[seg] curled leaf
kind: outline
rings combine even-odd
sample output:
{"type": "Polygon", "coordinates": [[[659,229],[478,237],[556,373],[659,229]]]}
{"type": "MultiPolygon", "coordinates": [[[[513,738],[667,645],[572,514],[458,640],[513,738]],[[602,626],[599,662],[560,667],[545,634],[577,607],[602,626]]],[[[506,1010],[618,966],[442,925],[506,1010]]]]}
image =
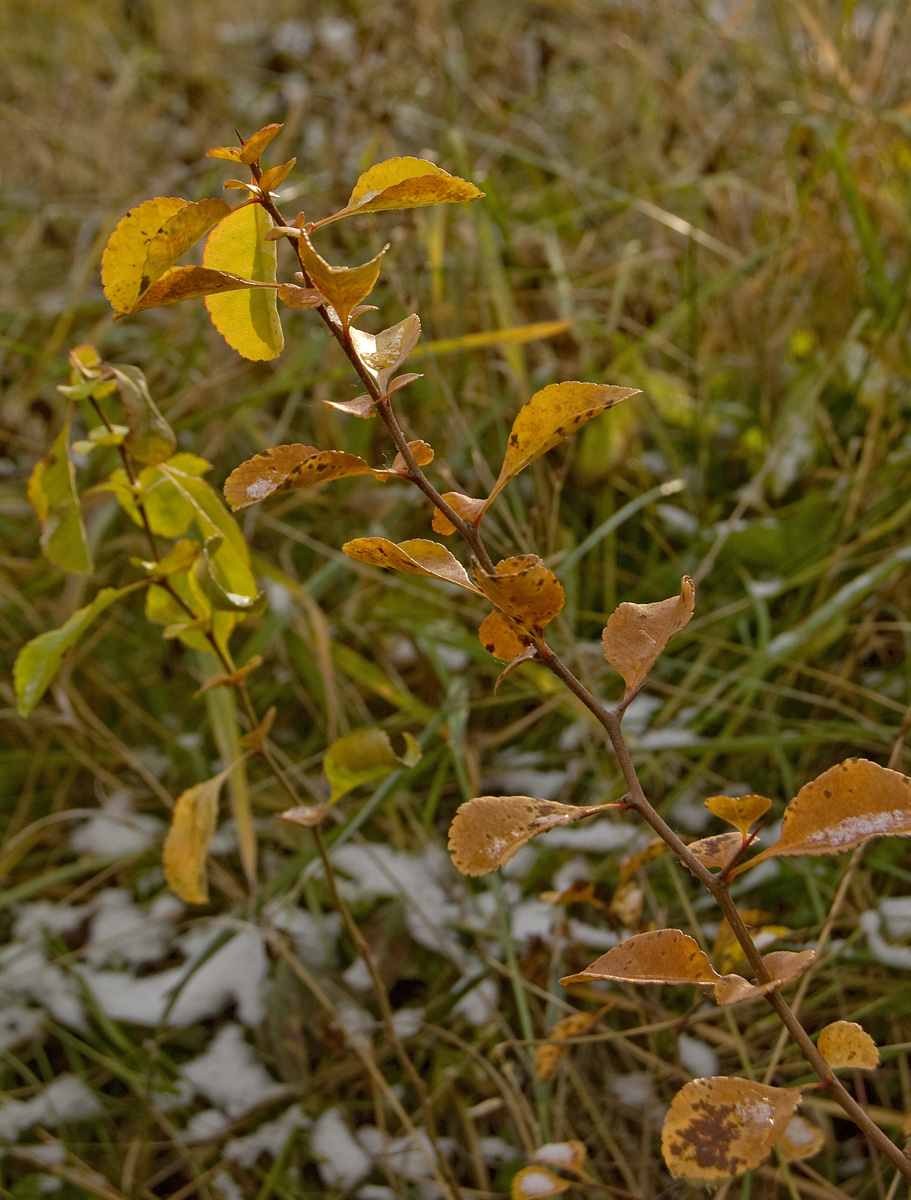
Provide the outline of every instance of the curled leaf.
{"type": "MultiPolygon", "coordinates": [[[[471,498],[455,492],[449,492],[442,495],[442,499],[465,521],[469,524],[477,526],[486,508],[487,502],[482,499],[471,498]]],[[[455,533],[455,526],[441,510],[435,508],[431,526],[435,532],[445,535],[455,533]]]]}
{"type": "Polygon", "coordinates": [[[278,288],[278,298],[287,306],[294,309],[302,310],[318,308],[327,301],[315,288],[308,288],[287,284],[281,284],[278,288]]]}
{"type": "Polygon", "coordinates": [[[402,757],[394,752],[388,734],[377,728],[367,728],[337,739],[330,745],[323,759],[323,768],[331,787],[330,805],[334,803],[350,791],[369,782],[377,782],[402,766],[411,767],[420,760],[421,752],[413,738],[405,733],[406,751],[402,757]]]}
{"type": "Polygon", "coordinates": [[[413,539],[397,544],[380,537],[354,539],[344,544],[342,550],[349,557],[372,565],[430,577],[445,582],[451,583],[473,592],[479,591],[472,583],[465,569],[446,548],[438,543],[424,539],[413,539]]]}
{"type": "Polygon", "coordinates": [[[390,379],[394,373],[406,360],[414,349],[421,335],[421,324],[417,314],[411,314],[402,321],[374,335],[353,327],[350,331],[351,340],[360,361],[375,381],[381,394],[385,395],[388,391],[390,379]]]}
{"type": "Polygon", "coordinates": [[[270,168],[263,173],[259,182],[259,186],[264,193],[268,193],[281,186],[296,163],[295,157],[283,164],[270,168]]]}
{"type": "Polygon", "coordinates": [[[725,1006],[761,998],[798,978],[810,965],[815,957],[815,950],[810,949],[800,952],[778,951],[763,957],[763,963],[771,978],[769,982],[761,983],[752,983],[738,975],[725,975],[715,985],[715,1001],[720,1005],[725,1006]]]}
{"type": "Polygon", "coordinates": [[[680,930],[664,929],[634,935],[609,950],[584,971],[561,979],[560,983],[565,986],[571,983],[604,980],[638,983],[679,984],[715,984],[720,977],[694,939],[680,930]]]}
{"type": "Polygon", "coordinates": [[[496,574],[491,575],[477,567],[474,574],[479,589],[498,609],[530,630],[538,632],[561,611],[564,601],[564,590],[554,574],[537,555],[528,554],[501,560],[496,566],[496,574]]]}
{"type": "Polygon", "coordinates": [[[322,225],[348,215],[367,212],[421,207],[435,204],[463,202],[481,197],[483,193],[474,185],[450,174],[429,161],[410,157],[389,159],[373,166],[358,178],[346,207],[317,224],[322,225]]]}
{"type": "Polygon", "coordinates": [[[639,689],[670,638],[687,624],[694,611],[695,591],[692,579],[685,575],[681,582],[681,596],[649,604],[622,603],[611,616],[603,632],[602,647],[605,659],[622,675],[626,683],[625,697],[628,697],[639,689]]]}
{"type": "Polygon", "coordinates": [[[542,832],[615,808],[613,804],[588,807],[573,806],[526,796],[480,796],[460,804],[450,827],[448,846],[453,863],[462,874],[473,876],[487,874],[508,862],[523,845],[542,832]]]}
{"type": "Polygon", "coordinates": [[[665,1120],[662,1133],[662,1153],[668,1168],[675,1177],[704,1182],[733,1178],[759,1165],[783,1136],[801,1098],[799,1088],[778,1088],[737,1078],[711,1077],[690,1081],[675,1095],[665,1120]]]}
{"type": "Polygon", "coordinates": [[[704,801],[705,807],[714,815],[732,825],[739,830],[743,838],[746,838],[750,827],[766,813],[771,806],[771,800],[763,796],[750,794],[736,797],[720,796],[710,797],[704,801]]]}
{"type": "Polygon", "coordinates": [[[800,854],[819,855],[840,853],[858,847],[874,837],[890,835],[911,838],[911,778],[865,759],[848,759],[826,771],[803,787],[786,808],[779,840],[766,850],[738,867],[737,874],[771,857],[800,854]]]}
{"type": "Polygon", "coordinates": [[[323,259],[313,247],[306,233],[301,230],[298,240],[299,253],[310,283],[328,302],[334,310],[343,329],[347,330],[353,315],[353,311],[370,293],[378,280],[381,262],[388,245],[383,248],[373,259],[357,267],[344,267],[332,266],[323,259]]]}
{"type": "Polygon", "coordinates": [[[872,1037],[857,1023],[841,1020],[827,1025],[819,1035],[817,1047],[829,1067],[833,1069],[847,1067],[871,1070],[877,1067],[880,1058],[879,1051],[872,1037]]]}

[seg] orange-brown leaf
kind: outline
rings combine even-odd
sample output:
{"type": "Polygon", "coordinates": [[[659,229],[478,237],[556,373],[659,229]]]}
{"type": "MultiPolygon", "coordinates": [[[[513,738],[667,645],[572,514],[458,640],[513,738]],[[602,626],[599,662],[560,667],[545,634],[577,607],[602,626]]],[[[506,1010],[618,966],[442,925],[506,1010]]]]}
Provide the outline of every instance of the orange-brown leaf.
{"type": "Polygon", "coordinates": [[[602,647],[605,659],[624,677],[627,697],[642,685],[670,638],[687,624],[694,612],[695,592],[693,582],[687,575],[682,578],[680,596],[649,604],[622,603],[611,616],[603,632],[602,647]]]}
{"type": "Polygon", "coordinates": [[[474,876],[488,873],[507,863],[523,845],[542,832],[571,823],[615,807],[611,804],[588,807],[573,806],[526,796],[480,796],[460,805],[450,826],[448,847],[454,864],[462,874],[474,876]]]}
{"type": "MultiPolygon", "coordinates": [[[[442,495],[442,499],[466,522],[476,526],[479,522],[488,502],[483,499],[472,498],[456,492],[449,492],[442,495]]],[[[443,535],[448,535],[455,532],[455,527],[449,519],[439,509],[435,509],[432,521],[434,531],[443,535]]]]}
{"type": "Polygon", "coordinates": [[[871,1036],[857,1023],[841,1020],[827,1025],[820,1033],[817,1044],[817,1048],[829,1067],[833,1069],[847,1067],[871,1070],[879,1064],[879,1051],[871,1036]]]}
{"type": "Polygon", "coordinates": [[[229,273],[196,266],[177,266],[169,269],[145,291],[130,311],[137,312],[186,300],[237,290],[273,286],[268,284],[251,281],[229,273]]]}
{"type": "Polygon", "coordinates": [[[388,245],[368,262],[356,267],[339,267],[328,264],[313,247],[306,233],[301,231],[298,242],[301,259],[312,286],[323,295],[334,310],[343,328],[348,330],[353,310],[369,295],[377,281],[383,256],[388,245]]]}
{"type": "Polygon", "coordinates": [[[278,298],[288,307],[299,310],[314,309],[325,303],[325,299],[316,289],[287,284],[281,284],[278,288],[278,298]]]}
{"type": "Polygon", "coordinates": [[[548,1041],[536,1046],[534,1054],[536,1070],[541,1080],[545,1082],[551,1078],[560,1060],[570,1048],[568,1044],[559,1044],[558,1039],[566,1039],[580,1036],[588,1032],[600,1015],[598,1012],[578,1012],[563,1018],[557,1022],[548,1034],[548,1041]]]}
{"type": "Polygon", "coordinates": [[[476,584],[494,606],[530,630],[538,632],[561,611],[564,601],[564,589],[555,576],[538,556],[529,554],[501,560],[496,566],[496,575],[491,575],[479,568],[474,571],[476,584]]]}
{"type": "Polygon", "coordinates": [[[527,649],[531,641],[530,635],[521,630],[511,618],[495,609],[482,623],[479,629],[479,638],[485,649],[494,657],[510,663],[527,649]]]}
{"type": "Polygon", "coordinates": [[[815,950],[810,949],[800,952],[777,951],[764,957],[763,962],[771,978],[768,983],[753,983],[738,975],[724,975],[715,986],[715,1001],[720,1005],[728,1005],[761,998],[773,991],[797,979],[811,964],[815,957],[815,950]]]}
{"type": "Polygon", "coordinates": [[[342,551],[351,558],[373,565],[425,576],[457,585],[472,592],[477,592],[463,566],[443,545],[426,539],[413,539],[397,544],[381,537],[368,537],[351,540],[343,545],[342,551]]]}
{"type": "Polygon", "coordinates": [[[688,845],[689,850],[707,869],[722,868],[732,861],[735,855],[743,846],[743,838],[739,833],[729,832],[706,837],[693,842],[688,845]]]}
{"type": "Polygon", "coordinates": [[[911,778],[865,759],[848,759],[824,772],[814,780],[804,786],[786,808],[780,838],[773,846],[738,867],[737,874],[771,857],[799,854],[820,855],[840,853],[858,847],[874,837],[889,835],[911,837],[911,778]]]}
{"type": "Polygon", "coordinates": [[[637,389],[592,384],[572,381],[549,385],[534,395],[518,414],[513,424],[500,474],[488,500],[488,504],[512,478],[528,465],[592,419],[626,398],[637,393],[637,389]]]}
{"type": "Polygon", "coordinates": [[[262,152],[281,130],[282,124],[272,123],[256,132],[239,147],[230,146],[212,148],[206,152],[206,157],[215,158],[250,165],[259,159],[262,152]]]}
{"type": "Polygon", "coordinates": [[[771,800],[763,796],[750,794],[736,797],[714,796],[704,800],[705,807],[714,815],[732,825],[739,830],[744,839],[747,835],[750,827],[766,813],[771,806],[771,800]]]}
{"type": "Polygon", "coordinates": [[[715,984],[719,978],[708,958],[692,937],[677,929],[665,929],[633,935],[608,951],[582,972],[560,979],[562,985],[578,982],[609,980],[638,983],[681,984],[715,984]]]}
{"type": "Polygon", "coordinates": [[[279,187],[284,181],[297,162],[295,157],[285,163],[268,169],[262,175],[259,182],[259,186],[265,194],[279,187]]]}
{"type": "Polygon", "coordinates": [[[736,1078],[713,1077],[693,1080],[685,1085],[674,1097],[664,1123],[662,1134],[662,1154],[674,1177],[704,1182],[733,1178],[759,1165],[783,1136],[801,1098],[801,1090],[779,1088],[736,1078]]]}

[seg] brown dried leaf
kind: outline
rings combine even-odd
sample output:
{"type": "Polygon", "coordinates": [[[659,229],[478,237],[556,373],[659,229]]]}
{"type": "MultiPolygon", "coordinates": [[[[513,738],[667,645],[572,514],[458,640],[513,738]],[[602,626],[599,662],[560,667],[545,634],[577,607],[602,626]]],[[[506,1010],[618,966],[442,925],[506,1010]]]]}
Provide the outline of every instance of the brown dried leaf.
{"type": "Polygon", "coordinates": [[[320,804],[296,806],[279,814],[280,818],[289,823],[297,824],[312,828],[321,824],[332,810],[330,804],[320,802],[320,804]]]}
{"type": "Polygon", "coordinates": [[[551,1078],[561,1058],[565,1056],[570,1048],[568,1044],[558,1044],[557,1039],[566,1039],[580,1036],[588,1032],[600,1016],[600,1012],[580,1013],[572,1014],[559,1020],[549,1032],[548,1041],[537,1046],[534,1053],[535,1065],[539,1078],[546,1083],[551,1078]]]}
{"type": "Polygon", "coordinates": [[[868,1070],[873,1069],[878,1065],[880,1056],[878,1048],[870,1035],[858,1023],[841,1020],[827,1025],[818,1036],[817,1048],[829,1067],[833,1069],[848,1067],[868,1070]]]}
{"type": "Polygon", "coordinates": [[[680,984],[715,984],[719,977],[706,956],[692,937],[677,929],[664,929],[634,935],[609,950],[584,971],[561,979],[560,983],[565,986],[571,983],[605,980],[639,983],[680,984]]]}
{"type": "Polygon", "coordinates": [[[562,1179],[544,1166],[528,1166],[518,1171],[511,1181],[510,1190],[510,1200],[533,1200],[538,1197],[543,1197],[561,1194],[573,1186],[573,1181],[562,1179]]]}
{"type": "Polygon", "coordinates": [[[814,780],[804,786],[786,808],[780,838],[774,845],[737,868],[736,874],[772,857],[798,854],[819,855],[840,853],[858,847],[874,837],[889,835],[911,837],[911,778],[865,759],[848,759],[824,772],[814,780]]]}
{"type": "Polygon", "coordinates": [[[798,1114],[792,1117],[777,1144],[778,1151],[787,1162],[800,1161],[812,1157],[822,1149],[825,1143],[825,1136],[822,1130],[798,1114]]]}
{"type": "Polygon", "coordinates": [[[577,903],[586,903],[601,909],[605,908],[603,904],[596,896],[591,881],[579,879],[560,892],[550,891],[540,893],[540,899],[549,903],[564,906],[577,903]]]}
{"type": "Polygon", "coordinates": [[[750,827],[768,811],[772,804],[771,800],[763,796],[750,794],[736,797],[714,796],[704,800],[705,807],[714,815],[732,825],[739,830],[743,838],[746,838],[750,827]]]}
{"type": "Polygon", "coordinates": [[[532,631],[538,632],[561,611],[564,601],[564,590],[554,574],[537,555],[529,554],[501,560],[496,566],[496,575],[490,575],[478,568],[473,573],[479,588],[495,607],[532,631]]]}
{"type": "Polygon", "coordinates": [[[569,824],[615,807],[611,804],[586,807],[573,806],[526,796],[480,796],[460,805],[450,826],[448,846],[454,865],[463,874],[473,876],[489,873],[508,862],[522,846],[539,834],[559,826],[569,824]]]}
{"type": "Polygon", "coordinates": [[[326,406],[359,418],[366,419],[372,418],[375,414],[375,403],[371,396],[365,394],[348,401],[342,401],[324,400],[323,402],[326,406]]]}
{"type": "MultiPolygon", "coordinates": [[[[244,289],[273,287],[269,284],[250,280],[225,272],[197,266],[177,266],[169,269],[145,291],[130,312],[133,313],[167,305],[190,299],[244,289]]],[[[115,314],[115,319],[126,314],[115,314]]]]}
{"type": "Polygon", "coordinates": [[[327,301],[316,289],[287,284],[281,284],[278,288],[278,298],[287,306],[293,309],[304,310],[318,308],[327,301]]]}
{"type": "Polygon", "coordinates": [[[649,604],[622,603],[611,616],[603,632],[602,647],[605,658],[625,679],[627,697],[639,689],[671,637],[685,626],[693,615],[695,600],[695,590],[692,578],[684,576],[681,582],[681,596],[649,604]]]}
{"type": "Polygon", "coordinates": [[[482,645],[492,656],[503,661],[512,662],[526,651],[531,643],[531,637],[519,628],[511,618],[495,610],[482,622],[479,631],[479,637],[482,645]]]}
{"type": "MultiPolygon", "coordinates": [[[[477,526],[487,506],[487,500],[468,497],[456,492],[448,492],[441,496],[460,517],[469,524],[477,526]]],[[[445,535],[455,533],[455,527],[448,518],[439,510],[435,508],[432,522],[432,526],[435,532],[445,535]]]]}
{"type": "Polygon", "coordinates": [[[487,502],[491,501],[507,483],[524,468],[590,420],[626,398],[637,393],[637,389],[600,385],[570,381],[549,385],[535,394],[521,410],[514,421],[500,474],[487,502]]]}
{"type": "Polygon", "coordinates": [[[733,1178],[759,1165],[783,1136],[801,1098],[801,1089],[778,1088],[745,1080],[723,1077],[695,1079],[682,1088],[673,1099],[662,1131],[662,1153],[668,1168],[675,1177],[704,1182],[733,1178]]]}
{"type": "Polygon", "coordinates": [[[425,576],[457,585],[472,592],[477,592],[460,562],[441,544],[425,539],[413,539],[397,544],[381,537],[356,538],[342,546],[343,552],[353,559],[377,566],[425,576]]]}
{"type": "Polygon", "coordinates": [[[760,998],[797,979],[811,964],[815,956],[813,948],[800,952],[781,951],[772,953],[764,957],[763,962],[771,977],[771,981],[761,984],[751,982],[738,975],[725,975],[715,986],[715,999],[717,1004],[725,1006],[760,998]]]}
{"type": "Polygon", "coordinates": [[[689,851],[708,869],[725,867],[743,847],[743,838],[741,834],[729,832],[715,835],[692,842],[688,846],[689,851]]]}
{"type": "Polygon", "coordinates": [[[341,478],[369,475],[381,480],[400,475],[400,471],[394,468],[373,468],[360,456],[340,451],[322,451],[299,443],[273,448],[258,455],[235,468],[225,483],[224,493],[231,507],[235,511],[273,495],[299,490],[341,478]]]}
{"type": "Polygon", "coordinates": [[[638,881],[630,880],[618,887],[611,901],[609,911],[620,923],[625,928],[635,932],[639,925],[644,903],[644,888],[638,881]]]}
{"type": "Polygon", "coordinates": [[[356,267],[338,267],[329,265],[314,249],[306,233],[301,231],[298,240],[299,251],[303,265],[314,288],[322,294],[335,311],[343,328],[348,330],[353,311],[372,290],[378,279],[382,259],[388,245],[368,262],[356,267]]]}

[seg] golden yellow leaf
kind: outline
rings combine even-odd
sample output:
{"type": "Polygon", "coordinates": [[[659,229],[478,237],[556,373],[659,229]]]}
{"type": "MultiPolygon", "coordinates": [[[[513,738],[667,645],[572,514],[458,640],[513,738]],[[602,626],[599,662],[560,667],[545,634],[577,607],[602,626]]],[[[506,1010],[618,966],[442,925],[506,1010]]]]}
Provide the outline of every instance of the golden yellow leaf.
{"type": "Polygon", "coordinates": [[[230,146],[212,148],[206,152],[206,157],[221,159],[249,165],[258,160],[262,152],[275,137],[282,128],[281,124],[272,123],[256,132],[239,147],[230,146]]]}
{"type": "Polygon", "coordinates": [[[772,847],[737,867],[736,875],[772,857],[798,854],[819,855],[840,853],[858,847],[874,837],[889,835],[911,837],[911,778],[865,759],[848,759],[824,772],[814,780],[804,786],[786,808],[779,840],[772,847]]]}
{"type": "MultiPolygon", "coordinates": [[[[456,492],[443,493],[442,497],[457,514],[469,524],[477,526],[486,508],[486,500],[468,497],[456,492]]],[[[439,509],[435,509],[432,521],[432,527],[434,531],[443,535],[448,535],[455,532],[455,527],[451,522],[439,509]]]]}
{"type": "Polygon", "coordinates": [[[562,610],[565,592],[556,577],[537,555],[528,554],[501,560],[496,566],[496,575],[491,575],[477,567],[474,572],[475,580],[482,593],[501,611],[534,632],[538,632],[562,610]]]}
{"type": "Polygon", "coordinates": [[[566,1044],[559,1044],[557,1040],[581,1036],[589,1031],[600,1016],[600,1012],[580,1013],[572,1014],[559,1020],[549,1032],[548,1041],[537,1046],[534,1052],[535,1065],[539,1078],[546,1083],[551,1078],[560,1060],[568,1051],[570,1047],[566,1044]]]}
{"type": "Polygon", "coordinates": [[[443,203],[457,203],[482,197],[483,193],[473,184],[452,175],[429,161],[410,157],[389,159],[373,166],[359,177],[345,208],[316,224],[323,225],[347,215],[375,211],[420,207],[443,203]]]}
{"type": "Polygon", "coordinates": [[[169,830],[166,836],[163,849],[163,864],[166,883],[178,897],[188,903],[205,904],[209,898],[206,874],[206,859],[216,825],[219,793],[224,782],[234,768],[232,764],[207,781],[185,790],[176,801],[169,830]]]}
{"type": "Polygon", "coordinates": [[[533,461],[592,419],[638,391],[634,389],[569,381],[550,385],[535,394],[519,412],[513,424],[500,474],[486,504],[490,503],[507,482],[533,461]]]}
{"type": "Polygon", "coordinates": [[[800,1161],[812,1157],[822,1149],[825,1144],[825,1136],[822,1130],[798,1114],[792,1117],[777,1144],[778,1151],[787,1162],[800,1161]]]}
{"type": "Polygon", "coordinates": [[[801,1098],[801,1089],[778,1088],[745,1080],[723,1077],[695,1079],[685,1085],[674,1097],[664,1123],[662,1134],[662,1153],[668,1168],[675,1177],[702,1182],[709,1182],[733,1178],[759,1165],[783,1136],[801,1098]]]}
{"type": "Polygon", "coordinates": [[[473,876],[489,873],[508,862],[523,845],[542,832],[615,808],[613,804],[585,807],[574,806],[525,796],[480,796],[460,804],[450,827],[448,846],[454,864],[462,874],[473,876]]]}
{"type": "Polygon", "coordinates": [[[707,837],[693,842],[687,846],[690,851],[707,869],[722,868],[728,865],[743,846],[743,838],[739,833],[730,832],[707,837]]]}
{"type": "Polygon", "coordinates": [[[382,259],[388,244],[372,259],[358,267],[345,267],[331,266],[314,249],[306,233],[302,231],[298,239],[300,258],[312,286],[324,296],[335,312],[343,328],[347,330],[355,308],[370,294],[378,279],[382,259]]]}
{"type": "Polygon", "coordinates": [[[494,610],[482,623],[479,629],[479,637],[482,645],[492,656],[503,661],[511,662],[525,651],[531,642],[530,636],[519,628],[512,619],[504,614],[494,610]]]}
{"type": "Polygon", "coordinates": [[[771,806],[771,800],[763,796],[750,794],[736,797],[714,796],[704,800],[705,807],[714,815],[732,825],[739,830],[743,838],[746,838],[750,827],[766,813],[771,806]]]}
{"type": "Polygon", "coordinates": [[[283,164],[270,168],[263,173],[258,184],[264,193],[270,192],[281,186],[296,163],[295,157],[283,164]]]}
{"type": "Polygon", "coordinates": [[[157,282],[166,271],[203,236],[233,211],[222,199],[207,199],[197,203],[188,203],[166,220],[150,240],[143,268],[140,295],[144,296],[149,286],[157,282]]]}
{"type": "MultiPolygon", "coordinates": [[[[259,203],[251,203],[235,209],[211,231],[206,242],[202,266],[256,282],[274,284],[276,276],[276,246],[265,238],[272,226],[271,218],[259,203]]],[[[253,361],[274,360],[281,352],[284,342],[274,289],[255,288],[247,290],[208,295],[205,302],[213,324],[228,344],[246,359],[253,361]]]]}
{"type": "Polygon", "coordinates": [[[167,220],[189,204],[185,199],[158,197],[147,201],[130,210],[118,223],[108,241],[102,257],[102,281],[104,293],[116,315],[130,312],[141,295],[143,272],[150,243],[167,220]]]}
{"type": "Polygon", "coordinates": [[[680,930],[665,929],[633,935],[608,951],[582,972],[562,978],[559,982],[565,986],[571,983],[608,980],[638,983],[680,984],[715,984],[720,977],[694,939],[680,930]]]}
{"type": "Polygon", "coordinates": [[[833,1069],[847,1067],[871,1070],[878,1065],[880,1056],[877,1046],[870,1035],[858,1023],[841,1020],[827,1025],[818,1036],[817,1048],[829,1067],[833,1069]]]}
{"type": "Polygon", "coordinates": [[[695,591],[692,579],[685,575],[681,582],[681,596],[649,604],[621,603],[611,616],[603,632],[602,647],[605,659],[622,675],[626,683],[626,698],[639,689],[670,638],[687,624],[694,611],[695,591]]]}
{"type": "Polygon", "coordinates": [[[344,544],[341,550],[351,558],[373,565],[425,576],[457,585],[472,592],[479,591],[472,583],[465,569],[445,547],[433,541],[424,539],[413,539],[397,544],[381,537],[357,538],[344,544]]]}
{"type": "MultiPolygon", "coordinates": [[[[428,443],[422,440],[415,440],[407,443],[418,466],[422,467],[430,464],[434,458],[434,450],[428,443]]],[[[389,472],[394,473],[407,473],[408,467],[402,454],[397,453],[389,472]]]]}
{"type": "Polygon", "coordinates": [[[573,1186],[571,1181],[562,1179],[545,1167],[536,1165],[520,1169],[512,1179],[510,1187],[510,1200],[533,1200],[538,1197],[544,1197],[563,1193],[573,1186]]]}

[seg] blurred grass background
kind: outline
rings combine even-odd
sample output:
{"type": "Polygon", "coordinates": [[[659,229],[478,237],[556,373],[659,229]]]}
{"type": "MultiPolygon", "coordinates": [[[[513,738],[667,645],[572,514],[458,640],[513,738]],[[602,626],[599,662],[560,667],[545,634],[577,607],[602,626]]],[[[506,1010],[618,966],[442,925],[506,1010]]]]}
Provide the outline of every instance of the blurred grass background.
{"type": "MultiPolygon", "coordinates": [[[[671,596],[684,572],[697,578],[697,617],[666,653],[629,724],[647,792],[694,835],[703,797],[741,787],[784,801],[822,769],[853,753],[908,770],[911,457],[907,288],[911,267],[911,34],[906,6],[810,0],[540,2],[169,0],[7,0],[0,8],[0,118],[4,137],[0,275],[0,632],[8,665],[26,639],[61,622],[100,587],[130,578],[139,535],[99,496],[85,506],[99,562],[92,580],[67,579],[41,560],[25,480],[61,425],[68,348],[91,341],[107,360],[138,364],[185,448],[210,459],[217,482],[258,449],[294,439],[389,459],[382,431],[324,408],[322,399],[353,396],[353,383],[313,315],[286,313],[286,353],[273,365],[242,364],[211,329],[202,304],[186,303],[112,324],[97,274],[101,248],[122,213],[150,195],[215,196],[229,171],[202,153],[272,121],[285,122],[269,163],[298,156],[281,208],[317,218],[341,206],[360,170],[393,155],[423,155],[479,184],[487,198],[475,205],[356,219],[320,235],[332,262],[359,263],[391,241],[375,301],[383,325],[420,312],[422,378],[400,395],[406,431],[435,445],[434,481],[474,495],[491,484],[515,410],[541,385],[571,378],[644,389],[514,482],[489,518],[493,551],[543,553],[568,590],[554,644],[599,695],[620,695],[598,647],[601,627],[617,602],[671,596]],[[563,332],[531,343],[510,337],[472,349],[470,335],[560,319],[563,332]]],[[[354,569],[338,549],[352,535],[428,536],[428,510],[409,493],[356,481],[286,498],[242,517],[274,604],[236,634],[240,657],[266,656],[252,683],[259,710],[278,704],[275,738],[315,796],[327,742],[367,723],[426,736],[422,764],[382,796],[360,833],[404,851],[441,843],[456,804],[482,787],[584,802],[615,797],[619,775],[586,717],[533,666],[492,692],[497,670],[475,637],[480,612],[418,581],[354,569]]],[[[204,667],[145,624],[138,606],[108,615],[79,649],[33,719],[19,720],[5,679],[0,781],[6,831],[2,904],[10,937],[17,903],[42,897],[60,907],[115,884],[147,896],[160,884],[155,853],[102,865],[74,850],[53,815],[98,804],[125,788],[138,811],[161,814],[178,791],[212,774],[214,708],[193,697],[204,667]]],[[[445,1015],[449,977],[376,902],[362,911],[391,980],[409,980],[449,1032],[417,1039],[446,1131],[463,1146],[465,1188],[500,1191],[505,1182],[470,1144],[464,1111],[491,1098],[476,1063],[506,1037],[542,1036],[559,1011],[543,997],[555,977],[595,957],[582,946],[513,941],[531,991],[515,1010],[516,981],[502,986],[500,1022],[472,1029],[445,1015]]],[[[675,1195],[656,1154],[656,1120],[604,1084],[617,1072],[652,1071],[665,1102],[683,1077],[665,1032],[635,1042],[602,1041],[569,1062],[547,1095],[533,1092],[521,1050],[491,1061],[538,1106],[521,1118],[503,1105],[484,1128],[522,1150],[521,1122],[545,1121],[550,1136],[585,1138],[599,1177],[618,1195],[675,1195]]],[[[860,1018],[894,1053],[866,1090],[871,1103],[896,1115],[911,1111],[907,975],[873,962],[859,933],[859,915],[911,882],[903,846],[875,842],[842,891],[835,934],[856,956],[823,964],[803,1005],[811,1029],[836,1016],[860,1018]]],[[[107,1107],[79,1153],[117,1195],[228,1195],[210,1182],[218,1143],[177,1154],[176,1174],[154,1182],[173,1150],[159,1128],[142,1177],[109,1122],[125,1119],[127,1087],[96,1062],[89,1075],[107,1107]]],[[[885,1195],[877,1167],[836,1126],[824,1156],[784,1177],[765,1167],[752,1182],[755,1194],[885,1195]]],[[[826,920],[845,863],[783,868],[749,897],[801,939],[826,920]]],[[[311,854],[271,818],[283,799],[254,776],[266,868],[262,900],[291,894],[311,854]]],[[[5,1090],[28,1097],[62,1067],[85,1069],[87,1050],[49,1033],[7,1055],[5,1090]]],[[[344,1093],[352,1126],[373,1103],[351,1060],[316,1038],[308,1094],[314,1114],[344,1093]]],[[[241,1196],[322,1194],[304,1143],[240,1179],[241,1196]]],[[[644,920],[698,929],[687,880],[662,862],[649,869],[644,920]]],[[[751,1008],[748,1040],[711,1017],[724,1068],[761,1074],[778,1034],[751,1008]]],[[[687,1001],[661,993],[607,1014],[602,1032],[686,1012],[687,1001]]],[[[519,883],[528,896],[546,888],[569,852],[542,848],[519,883]]],[[[240,912],[240,876],[229,854],[214,881],[214,913],[240,912]]],[[[605,900],[615,884],[619,850],[589,864],[605,900]]],[[[31,1174],[14,1169],[5,1194],[24,1197],[31,1174]]],[[[98,1055],[112,1031],[95,1026],[81,1035],[98,1055]]],[[[143,1037],[125,1024],[131,1062],[143,1062],[143,1037]]]]}

